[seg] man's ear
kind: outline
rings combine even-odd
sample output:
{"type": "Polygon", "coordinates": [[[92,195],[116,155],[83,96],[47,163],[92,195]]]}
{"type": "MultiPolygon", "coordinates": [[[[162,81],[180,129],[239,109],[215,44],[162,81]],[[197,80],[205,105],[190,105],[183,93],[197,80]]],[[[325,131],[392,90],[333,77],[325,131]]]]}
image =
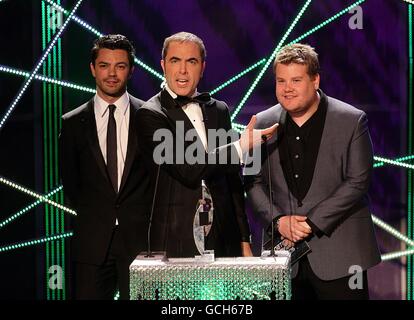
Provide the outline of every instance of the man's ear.
{"type": "Polygon", "coordinates": [[[131,78],[134,71],[134,67],[133,65],[130,69],[129,75],[128,78],[129,80],[131,78]]]}
{"type": "Polygon", "coordinates": [[[313,79],[315,90],[318,90],[320,85],[320,75],[318,74],[317,73],[314,77],[314,81],[313,79]]]}
{"type": "Polygon", "coordinates": [[[94,64],[91,62],[90,65],[90,69],[92,74],[94,78],[96,77],[95,68],[94,64]]]}
{"type": "Polygon", "coordinates": [[[206,64],[205,60],[202,65],[202,68],[200,77],[202,78],[203,76],[206,65],[206,64]]]}
{"type": "Polygon", "coordinates": [[[164,74],[165,76],[165,63],[163,59],[160,61],[160,63],[164,74]]]}

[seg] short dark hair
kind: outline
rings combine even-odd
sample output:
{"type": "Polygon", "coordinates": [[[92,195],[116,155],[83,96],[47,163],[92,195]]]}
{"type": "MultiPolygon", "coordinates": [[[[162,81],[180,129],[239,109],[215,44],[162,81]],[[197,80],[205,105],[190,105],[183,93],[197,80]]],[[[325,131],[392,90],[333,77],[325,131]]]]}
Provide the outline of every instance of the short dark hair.
{"type": "Polygon", "coordinates": [[[276,65],[279,63],[286,65],[293,63],[304,65],[306,65],[308,68],[307,72],[310,77],[316,76],[320,71],[320,67],[318,57],[318,55],[314,49],[314,48],[306,44],[296,43],[298,44],[287,45],[281,48],[281,49],[277,54],[274,62],[273,67],[274,72],[276,72],[276,65]]]}
{"type": "Polygon", "coordinates": [[[135,57],[135,49],[132,43],[125,36],[118,34],[111,34],[105,35],[100,37],[94,41],[93,46],[91,50],[91,61],[94,66],[100,49],[104,48],[113,50],[118,49],[125,50],[128,54],[129,63],[131,68],[133,66],[135,57]]]}
{"type": "Polygon", "coordinates": [[[167,55],[168,48],[170,43],[173,42],[177,42],[181,43],[186,42],[191,42],[195,43],[199,46],[201,58],[203,63],[206,59],[207,53],[203,42],[199,37],[191,33],[187,32],[180,32],[167,37],[164,41],[164,42],[162,50],[162,57],[163,61],[167,55]]]}

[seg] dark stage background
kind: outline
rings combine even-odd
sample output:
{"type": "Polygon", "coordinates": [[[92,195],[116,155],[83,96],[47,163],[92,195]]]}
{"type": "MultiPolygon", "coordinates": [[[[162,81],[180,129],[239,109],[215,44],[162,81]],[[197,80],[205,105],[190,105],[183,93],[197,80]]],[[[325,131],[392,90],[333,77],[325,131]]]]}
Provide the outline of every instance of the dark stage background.
{"type": "MultiPolygon", "coordinates": [[[[177,31],[190,31],[203,39],[207,49],[207,69],[199,87],[199,91],[211,91],[260,60],[269,58],[306,1],[292,0],[238,0],[173,0],[84,0],[74,14],[101,33],[122,33],[134,42],[138,59],[161,75],[160,56],[164,38],[177,31]]],[[[409,4],[401,0],[366,0],[361,2],[360,11],[345,12],[302,40],[316,48],[321,62],[321,88],[329,95],[347,102],[367,112],[376,156],[392,159],[406,156],[410,149],[409,129],[412,121],[409,109],[409,4]],[[352,29],[352,23],[362,19],[362,29],[352,29]]],[[[56,241],[56,246],[41,244],[11,250],[7,245],[69,230],[71,215],[60,212],[59,227],[53,230],[43,204],[32,209],[10,223],[2,224],[6,219],[37,200],[1,182],[0,190],[0,298],[25,299],[65,299],[69,295],[55,292],[69,290],[70,271],[68,267],[69,239],[56,241]],[[50,261],[56,261],[63,266],[67,285],[54,291],[48,287],[50,261]]],[[[48,131],[50,112],[56,116],[68,111],[89,99],[93,93],[62,86],[46,86],[42,81],[33,80],[9,117],[0,126],[0,176],[43,195],[60,185],[57,181],[47,182],[46,150],[54,150],[59,124],[57,120],[54,130],[48,131]],[[59,93],[48,102],[46,90],[54,90],[59,93]],[[46,103],[51,109],[45,112],[46,103]]],[[[42,22],[43,10],[53,1],[3,0],[0,4],[0,44],[0,115],[3,120],[27,77],[10,73],[12,68],[31,73],[49,41],[41,40],[46,28],[51,28],[50,37],[57,32],[68,16],[57,11],[50,11],[48,23],[42,22]]],[[[408,169],[394,165],[375,167],[370,193],[372,200],[372,213],[405,235],[412,218],[407,183],[408,169]]],[[[46,62],[50,70],[41,67],[37,73],[94,89],[94,81],[89,71],[89,51],[96,34],[71,20],[62,34],[55,60],[46,62]]],[[[386,261],[369,271],[371,297],[375,299],[406,299],[412,289],[409,281],[411,268],[404,257],[386,261]]],[[[345,0],[313,0],[283,43],[289,43],[338,13],[356,1],[345,0]]],[[[239,124],[246,124],[250,116],[275,104],[274,81],[270,67],[261,79],[233,121],[239,124]]],[[[263,67],[264,62],[213,95],[218,99],[226,101],[234,112],[263,67]]],[[[128,89],[134,95],[146,101],[159,91],[161,79],[137,64],[128,89]]],[[[382,254],[406,249],[406,245],[388,232],[375,227],[382,254]]],[[[260,225],[250,211],[249,216],[254,234],[256,251],[260,246],[260,225]]],[[[54,1],[70,12],[78,1],[54,1]]]]}

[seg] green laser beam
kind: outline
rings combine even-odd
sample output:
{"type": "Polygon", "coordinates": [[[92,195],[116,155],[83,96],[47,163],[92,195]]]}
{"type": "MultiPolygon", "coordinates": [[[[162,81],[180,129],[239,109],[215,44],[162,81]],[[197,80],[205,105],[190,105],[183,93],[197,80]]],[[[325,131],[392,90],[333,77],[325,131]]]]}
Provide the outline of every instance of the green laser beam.
{"type": "Polygon", "coordinates": [[[218,92],[228,86],[232,83],[236,81],[251,71],[255,69],[267,61],[263,58],[254,64],[248,67],[243,71],[239,73],[223,83],[214,89],[210,91],[211,96],[212,95],[218,92]]]}
{"type": "Polygon", "coordinates": [[[60,204],[46,198],[46,196],[37,193],[29,189],[15,183],[1,176],[0,177],[0,183],[2,183],[15,189],[31,196],[43,202],[45,202],[53,206],[66,212],[76,216],[77,215],[75,211],[60,204]]]}
{"type": "Polygon", "coordinates": [[[253,91],[263,76],[265,72],[284,43],[286,39],[289,35],[310,4],[312,0],[307,0],[293,21],[272,53],[267,59],[266,62],[260,71],[258,75],[246,93],[237,107],[236,107],[231,116],[231,121],[234,121],[237,115],[243,107],[253,91]]]}
{"type": "MultiPolygon", "coordinates": [[[[97,91],[93,88],[91,88],[66,81],[45,76],[37,74],[33,77],[37,80],[48,83],[55,84],[61,86],[66,87],[77,90],[93,93],[97,91]]],[[[30,76],[30,73],[26,71],[9,67],[2,65],[0,65],[0,72],[3,72],[16,75],[19,76],[26,77],[26,78],[30,76]]]]}
{"type": "Polygon", "coordinates": [[[73,232],[67,232],[65,233],[57,234],[41,238],[26,241],[8,245],[2,246],[0,248],[0,252],[4,252],[22,248],[36,245],[65,238],[72,236],[73,236],[73,232]]]}
{"type": "MultiPolygon", "coordinates": [[[[42,203],[44,203],[40,200],[38,200],[20,210],[16,213],[7,218],[1,222],[0,223],[0,229],[4,227],[6,225],[15,220],[36,207],[42,203]]],[[[46,193],[45,198],[48,198],[57,193],[61,191],[63,187],[61,186],[58,187],[47,194],[46,193]]]]}
{"type": "MultiPolygon", "coordinates": [[[[163,81],[164,80],[164,76],[138,58],[134,58],[135,63],[154,76],[162,80],[163,81]]],[[[82,27],[87,30],[88,30],[94,34],[99,37],[103,35],[104,34],[100,32],[95,28],[91,26],[83,20],[76,16],[75,16],[71,19],[76,22],[82,27]]],[[[49,0],[41,0],[45,2],[46,2],[58,10],[62,12],[66,15],[68,15],[68,11],[58,4],[53,1],[49,0]]]]}

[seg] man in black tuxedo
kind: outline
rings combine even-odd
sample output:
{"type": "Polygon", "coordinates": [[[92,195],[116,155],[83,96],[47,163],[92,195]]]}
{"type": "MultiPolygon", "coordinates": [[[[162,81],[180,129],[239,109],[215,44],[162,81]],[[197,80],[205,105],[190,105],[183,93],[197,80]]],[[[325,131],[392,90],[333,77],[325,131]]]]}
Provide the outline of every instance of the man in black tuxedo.
{"type": "Polygon", "coordinates": [[[148,213],[151,201],[151,193],[146,173],[142,166],[137,148],[136,127],[136,112],[144,102],[126,93],[127,83],[133,72],[134,48],[127,38],[121,35],[107,35],[96,40],[92,49],[90,68],[96,82],[96,95],[89,101],[63,116],[60,144],[62,179],[67,203],[77,211],[72,244],[72,259],[74,263],[74,298],[79,299],[112,299],[119,288],[121,299],[129,299],[129,265],[138,253],[145,248],[148,213]]]}
{"type": "MultiPolygon", "coordinates": [[[[202,40],[193,34],[185,32],[180,32],[165,39],[162,54],[161,64],[166,80],[163,90],[146,102],[138,112],[138,132],[139,146],[145,156],[146,165],[157,187],[153,198],[154,208],[152,220],[150,245],[152,249],[166,251],[168,257],[191,257],[198,254],[193,235],[193,225],[195,213],[202,197],[202,183],[204,182],[211,194],[214,210],[211,228],[205,239],[205,249],[214,249],[216,256],[250,256],[250,232],[244,205],[244,194],[240,174],[239,158],[243,151],[247,151],[254,140],[247,141],[253,127],[254,120],[249,124],[249,128],[238,142],[231,141],[230,135],[222,139],[212,139],[210,134],[220,129],[227,134],[231,129],[231,125],[228,107],[224,102],[213,99],[207,94],[197,94],[197,86],[205,68],[206,51],[202,40]],[[158,137],[165,135],[166,140],[160,143],[158,137]],[[160,147],[163,143],[167,147],[162,151],[160,147]],[[170,132],[172,139],[167,139],[170,132]]],[[[257,130],[255,136],[270,135],[276,130],[274,126],[266,130],[257,130]]],[[[254,143],[261,143],[261,138],[254,143]]]]}

